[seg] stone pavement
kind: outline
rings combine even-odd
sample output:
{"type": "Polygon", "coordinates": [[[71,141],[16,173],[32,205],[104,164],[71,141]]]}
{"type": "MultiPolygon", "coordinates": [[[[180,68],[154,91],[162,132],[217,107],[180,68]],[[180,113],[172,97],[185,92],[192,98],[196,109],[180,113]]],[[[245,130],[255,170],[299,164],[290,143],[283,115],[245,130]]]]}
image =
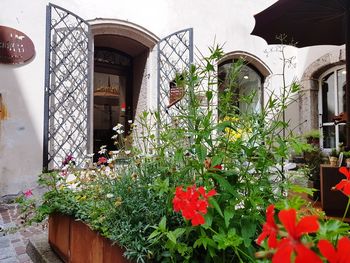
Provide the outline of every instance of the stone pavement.
{"type": "Polygon", "coordinates": [[[26,252],[26,247],[28,243],[29,238],[31,238],[47,232],[47,223],[39,224],[35,224],[31,226],[23,228],[16,229],[16,226],[21,226],[21,220],[17,205],[13,204],[6,204],[0,203],[0,263],[34,263],[30,258],[26,252]]]}

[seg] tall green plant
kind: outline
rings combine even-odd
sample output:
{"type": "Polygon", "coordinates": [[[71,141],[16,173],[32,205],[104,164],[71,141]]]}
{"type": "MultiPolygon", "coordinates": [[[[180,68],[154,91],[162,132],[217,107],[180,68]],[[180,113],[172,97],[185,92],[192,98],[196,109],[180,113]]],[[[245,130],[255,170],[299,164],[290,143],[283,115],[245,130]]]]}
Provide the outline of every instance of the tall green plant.
{"type": "MultiPolygon", "coordinates": [[[[66,169],[74,180],[68,180],[67,174],[56,173],[42,176],[41,183],[51,188],[44,196],[44,200],[37,205],[40,218],[55,211],[70,214],[84,221],[107,237],[117,242],[126,249],[125,256],[138,262],[253,262],[257,246],[254,241],[257,237],[264,219],[264,212],[268,204],[284,200],[287,184],[283,179],[281,168],[281,160],[287,158],[290,151],[302,149],[302,145],[293,136],[286,136],[281,131],[287,127],[287,123],[280,118],[280,113],[285,109],[288,99],[284,96],[296,94],[299,86],[295,83],[287,87],[281,96],[270,95],[260,111],[243,112],[232,101],[236,99],[247,104],[253,101],[255,94],[237,97],[237,90],[239,86],[237,79],[245,62],[240,60],[232,64],[228,84],[223,92],[217,92],[218,80],[216,74],[216,66],[223,53],[221,47],[215,46],[208,57],[204,57],[202,65],[192,65],[187,72],[181,72],[181,80],[185,94],[183,101],[177,105],[177,114],[170,117],[170,121],[163,122],[164,117],[157,112],[144,112],[133,125],[133,143],[130,149],[121,144],[118,151],[109,152],[102,148],[100,152],[106,159],[100,158],[91,171],[81,171],[66,169]],[[128,158],[127,163],[119,163],[120,157],[128,158]]],[[[116,126],[116,141],[123,143],[121,126],[116,126]]]]}

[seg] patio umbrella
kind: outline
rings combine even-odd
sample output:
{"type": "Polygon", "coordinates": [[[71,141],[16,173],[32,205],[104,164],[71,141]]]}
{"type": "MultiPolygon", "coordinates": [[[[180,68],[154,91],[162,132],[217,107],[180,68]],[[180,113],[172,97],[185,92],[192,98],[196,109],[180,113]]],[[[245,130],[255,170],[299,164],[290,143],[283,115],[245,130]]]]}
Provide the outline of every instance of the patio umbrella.
{"type": "MultiPolygon", "coordinates": [[[[264,38],[268,44],[281,44],[281,39],[278,39],[278,36],[283,35],[286,37],[283,41],[283,45],[291,43],[297,47],[302,47],[318,45],[346,45],[346,112],[350,113],[350,10],[350,0],[279,0],[268,8],[255,15],[256,24],[251,34],[264,38]]],[[[348,119],[347,124],[347,146],[350,147],[350,126],[348,119]]]]}

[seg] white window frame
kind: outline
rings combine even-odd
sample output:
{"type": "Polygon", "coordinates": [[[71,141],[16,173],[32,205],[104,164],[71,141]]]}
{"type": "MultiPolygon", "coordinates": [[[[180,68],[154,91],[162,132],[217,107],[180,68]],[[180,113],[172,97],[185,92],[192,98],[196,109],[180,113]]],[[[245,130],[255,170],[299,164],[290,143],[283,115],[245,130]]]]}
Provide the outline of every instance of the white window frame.
{"type": "Polygon", "coordinates": [[[336,116],[340,114],[339,108],[338,97],[338,81],[337,72],[342,69],[345,70],[345,65],[340,65],[338,66],[332,67],[332,68],[324,72],[319,78],[319,94],[318,98],[319,102],[318,105],[319,105],[318,109],[319,113],[319,125],[321,137],[320,140],[320,145],[321,149],[325,150],[326,152],[331,151],[332,148],[326,148],[324,147],[323,138],[323,127],[328,126],[335,126],[335,149],[339,149],[340,144],[339,139],[339,125],[343,125],[345,124],[341,124],[335,125],[334,122],[329,122],[323,123],[322,120],[323,111],[322,113],[323,106],[322,97],[322,79],[331,73],[333,73],[335,77],[334,78],[334,85],[335,89],[334,94],[336,94],[336,96],[334,96],[335,114],[336,116]]]}

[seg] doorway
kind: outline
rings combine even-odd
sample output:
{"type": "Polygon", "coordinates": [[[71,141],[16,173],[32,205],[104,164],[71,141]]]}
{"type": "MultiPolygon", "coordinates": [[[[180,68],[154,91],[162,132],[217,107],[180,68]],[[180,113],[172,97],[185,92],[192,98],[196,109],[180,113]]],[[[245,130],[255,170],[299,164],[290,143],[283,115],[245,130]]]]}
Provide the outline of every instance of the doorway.
{"type": "Polygon", "coordinates": [[[92,131],[93,152],[95,153],[95,161],[98,157],[98,152],[101,146],[105,145],[108,150],[117,150],[121,146],[115,145],[115,140],[111,137],[115,135],[114,127],[119,124],[123,125],[123,136],[130,136],[130,126],[140,112],[144,110],[145,100],[147,103],[147,83],[145,79],[147,61],[150,53],[150,48],[138,41],[126,36],[121,36],[119,32],[108,32],[104,29],[97,32],[94,36],[94,61],[93,84],[93,119],[91,127],[92,131]],[[104,32],[99,34],[102,30],[104,32]]]}
{"type": "Polygon", "coordinates": [[[108,150],[116,150],[117,148],[112,137],[114,134],[113,128],[118,124],[123,125],[126,136],[129,131],[128,120],[132,119],[132,58],[127,54],[113,48],[99,47],[95,47],[94,53],[93,102],[93,149],[94,153],[98,152],[101,146],[105,145],[108,150]]]}

